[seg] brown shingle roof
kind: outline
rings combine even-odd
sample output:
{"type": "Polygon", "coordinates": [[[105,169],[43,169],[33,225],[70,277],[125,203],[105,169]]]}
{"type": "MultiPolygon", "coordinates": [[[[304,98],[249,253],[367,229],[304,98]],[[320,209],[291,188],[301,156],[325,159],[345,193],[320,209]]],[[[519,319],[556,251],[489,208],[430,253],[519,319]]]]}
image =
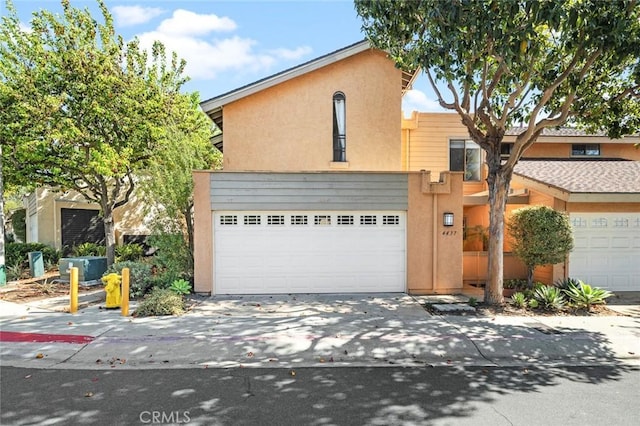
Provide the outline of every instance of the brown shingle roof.
{"type": "MultiPolygon", "coordinates": [[[[580,129],[568,127],[563,127],[559,128],[544,128],[541,136],[577,136],[575,137],[584,136],[607,136],[606,132],[602,131],[596,132],[589,132],[580,129]]],[[[524,127],[512,127],[505,132],[505,135],[516,136],[523,132],[528,128],[524,127]]]]}
{"type": "Polygon", "coordinates": [[[614,160],[521,160],[515,167],[514,173],[521,176],[573,193],[640,193],[640,161],[614,160]]]}

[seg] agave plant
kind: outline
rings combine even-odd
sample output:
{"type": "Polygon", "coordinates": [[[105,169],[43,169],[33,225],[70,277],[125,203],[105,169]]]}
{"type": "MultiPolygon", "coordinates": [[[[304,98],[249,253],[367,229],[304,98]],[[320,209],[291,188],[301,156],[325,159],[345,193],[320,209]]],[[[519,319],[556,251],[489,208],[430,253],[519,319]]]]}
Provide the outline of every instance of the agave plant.
{"type": "Polygon", "coordinates": [[[527,298],[525,294],[521,292],[516,292],[511,296],[511,300],[512,304],[518,308],[525,308],[527,305],[527,298]]]}
{"type": "Polygon", "coordinates": [[[556,311],[560,310],[566,305],[566,300],[563,295],[561,290],[554,286],[541,286],[536,288],[534,292],[534,299],[538,301],[540,306],[545,309],[556,311]]]}
{"type": "Polygon", "coordinates": [[[577,286],[581,283],[581,281],[577,279],[568,277],[569,278],[560,279],[554,282],[554,286],[564,291],[568,290],[572,287],[577,286]]]}
{"type": "Polygon", "coordinates": [[[570,287],[564,291],[570,299],[574,305],[580,308],[590,309],[592,305],[601,304],[606,304],[606,298],[611,297],[613,293],[603,289],[586,284],[579,280],[578,284],[570,287]]]}
{"type": "Polygon", "coordinates": [[[180,280],[174,280],[168,289],[175,293],[181,295],[185,295],[190,293],[191,291],[191,284],[187,281],[183,279],[178,279],[180,280]]]}

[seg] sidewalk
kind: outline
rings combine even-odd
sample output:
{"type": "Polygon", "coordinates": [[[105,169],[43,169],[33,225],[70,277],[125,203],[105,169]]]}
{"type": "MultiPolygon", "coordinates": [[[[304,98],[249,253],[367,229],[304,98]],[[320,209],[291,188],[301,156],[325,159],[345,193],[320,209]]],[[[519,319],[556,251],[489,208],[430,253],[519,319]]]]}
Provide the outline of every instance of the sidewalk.
{"type": "Polygon", "coordinates": [[[36,368],[105,369],[117,368],[154,369],[163,368],[280,367],[287,368],[311,366],[432,366],[601,365],[622,364],[640,366],[640,316],[548,317],[430,315],[420,304],[423,299],[402,294],[375,294],[371,295],[294,295],[197,298],[195,307],[182,317],[123,318],[118,310],[107,310],[91,305],[74,314],[55,311],[53,306],[24,306],[0,301],[0,329],[4,336],[0,345],[0,365],[36,368]]]}

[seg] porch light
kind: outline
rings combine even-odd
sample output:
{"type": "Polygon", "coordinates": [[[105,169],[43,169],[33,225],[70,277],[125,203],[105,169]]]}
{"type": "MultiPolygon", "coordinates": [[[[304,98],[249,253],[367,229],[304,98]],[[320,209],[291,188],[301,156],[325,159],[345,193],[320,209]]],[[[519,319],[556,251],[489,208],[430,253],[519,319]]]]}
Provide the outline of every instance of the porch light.
{"type": "Polygon", "coordinates": [[[454,214],[451,212],[446,212],[444,213],[443,214],[443,225],[449,227],[454,225],[454,214]]]}

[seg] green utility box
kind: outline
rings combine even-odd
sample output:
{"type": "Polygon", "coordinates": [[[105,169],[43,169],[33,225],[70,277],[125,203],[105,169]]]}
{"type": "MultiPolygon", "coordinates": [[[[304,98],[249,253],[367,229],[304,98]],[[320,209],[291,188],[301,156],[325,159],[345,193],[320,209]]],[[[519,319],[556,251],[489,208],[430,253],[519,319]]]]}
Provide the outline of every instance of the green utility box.
{"type": "Polygon", "coordinates": [[[30,277],[35,278],[41,277],[45,274],[44,267],[43,255],[41,251],[36,251],[34,252],[29,252],[28,257],[30,272],[30,277]]]}
{"type": "Polygon", "coordinates": [[[70,267],[78,267],[78,282],[99,281],[107,269],[107,257],[89,256],[80,256],[82,257],[68,258],[64,258],[60,259],[59,263],[60,279],[64,281],[70,281],[70,267]]]}

